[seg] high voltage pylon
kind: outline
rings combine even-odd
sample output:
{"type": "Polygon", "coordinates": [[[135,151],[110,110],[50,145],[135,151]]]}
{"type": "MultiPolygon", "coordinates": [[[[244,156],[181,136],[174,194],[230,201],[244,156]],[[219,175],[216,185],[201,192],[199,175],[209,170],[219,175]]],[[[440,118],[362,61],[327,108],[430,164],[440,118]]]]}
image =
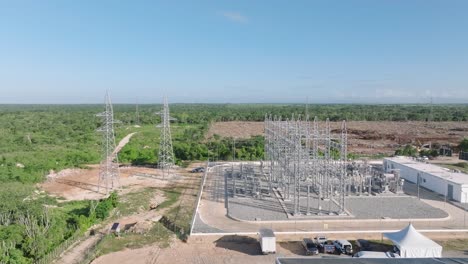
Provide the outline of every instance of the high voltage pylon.
{"type": "Polygon", "coordinates": [[[140,125],[140,120],[139,109],[138,100],[136,100],[136,112],[135,121],[135,125],[140,125]]]}
{"type": "Polygon", "coordinates": [[[105,101],[105,111],[96,115],[97,116],[102,118],[102,126],[97,130],[102,133],[102,159],[100,165],[100,171],[98,181],[98,192],[100,192],[100,188],[104,187],[106,195],[110,190],[117,188],[119,184],[119,172],[117,152],[116,154],[115,151],[116,143],[115,145],[114,123],[118,123],[114,120],[113,113],[113,109],[111,101],[109,92],[106,90],[105,101]]]}
{"type": "Polygon", "coordinates": [[[169,112],[169,108],[167,100],[167,97],[164,97],[163,102],[163,110],[157,113],[161,116],[161,123],[157,127],[161,127],[160,139],[159,154],[159,158],[158,167],[164,170],[168,170],[174,166],[174,157],[173,150],[171,133],[170,126],[170,121],[175,119],[170,116],[169,112]]]}

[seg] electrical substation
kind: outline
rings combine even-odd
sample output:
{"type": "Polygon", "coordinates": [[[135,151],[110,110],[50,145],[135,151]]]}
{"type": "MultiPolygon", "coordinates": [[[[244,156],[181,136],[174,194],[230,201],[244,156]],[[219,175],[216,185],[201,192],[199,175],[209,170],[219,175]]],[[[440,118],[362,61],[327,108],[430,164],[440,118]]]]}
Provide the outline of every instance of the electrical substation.
{"type": "Polygon", "coordinates": [[[266,160],[258,163],[238,163],[225,170],[227,179],[226,195],[232,197],[248,197],[252,199],[260,199],[268,197],[280,199],[289,216],[347,216],[351,214],[346,210],[346,196],[362,196],[397,195],[401,193],[403,181],[401,181],[397,170],[392,174],[384,174],[381,168],[369,165],[366,161],[349,162],[347,158],[347,137],[346,124],[344,120],[339,131],[331,131],[328,119],[321,123],[315,118],[311,122],[307,116],[304,120],[300,117],[283,120],[277,117],[266,116],[265,121],[265,146],[266,160]]]}

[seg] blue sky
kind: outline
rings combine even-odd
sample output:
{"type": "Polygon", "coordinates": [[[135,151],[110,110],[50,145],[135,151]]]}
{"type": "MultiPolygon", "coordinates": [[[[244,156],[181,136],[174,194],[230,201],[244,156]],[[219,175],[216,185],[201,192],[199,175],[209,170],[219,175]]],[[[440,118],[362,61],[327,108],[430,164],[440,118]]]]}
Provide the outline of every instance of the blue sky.
{"type": "Polygon", "coordinates": [[[0,1],[0,103],[98,103],[103,101],[105,90],[110,89],[115,103],[151,103],[160,102],[163,94],[168,96],[170,102],[304,102],[309,98],[309,103],[361,103],[406,102],[427,103],[432,96],[435,103],[468,103],[468,0],[397,0],[251,1],[92,1],[80,0],[34,1],[0,1]]]}

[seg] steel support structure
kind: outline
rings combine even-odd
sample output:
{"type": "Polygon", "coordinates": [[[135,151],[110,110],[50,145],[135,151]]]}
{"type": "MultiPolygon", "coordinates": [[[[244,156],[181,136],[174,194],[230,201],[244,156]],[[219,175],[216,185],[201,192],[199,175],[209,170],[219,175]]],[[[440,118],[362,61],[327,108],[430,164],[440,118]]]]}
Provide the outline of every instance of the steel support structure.
{"type": "Polygon", "coordinates": [[[293,214],[309,213],[311,204],[307,202],[312,191],[318,194],[319,199],[330,199],[330,203],[335,203],[338,209],[334,213],[341,214],[345,213],[345,201],[346,189],[349,181],[347,171],[347,136],[346,121],[342,122],[340,133],[331,133],[330,123],[328,119],[321,127],[316,117],[311,123],[307,115],[304,119],[300,116],[284,120],[280,117],[267,116],[265,118],[265,150],[266,166],[269,166],[268,172],[271,176],[271,183],[281,194],[284,199],[292,201],[293,205],[293,214]],[[307,198],[305,210],[301,210],[300,203],[301,197],[307,198]]]}
{"type": "Polygon", "coordinates": [[[96,115],[98,117],[102,118],[102,126],[98,130],[98,132],[102,133],[102,157],[100,165],[100,170],[98,180],[98,192],[100,192],[101,188],[104,188],[106,194],[108,194],[109,190],[116,189],[119,185],[119,172],[118,157],[115,151],[116,146],[115,141],[114,127],[114,123],[119,123],[114,120],[113,109],[109,92],[107,90],[105,97],[105,111],[96,115]]]}
{"type": "Polygon", "coordinates": [[[161,116],[161,123],[157,127],[161,128],[160,138],[160,142],[158,156],[159,160],[158,161],[158,167],[166,172],[174,166],[174,157],[172,141],[170,126],[170,121],[175,120],[174,118],[170,117],[169,108],[167,97],[164,97],[163,102],[163,108],[161,112],[155,113],[161,116]]]}

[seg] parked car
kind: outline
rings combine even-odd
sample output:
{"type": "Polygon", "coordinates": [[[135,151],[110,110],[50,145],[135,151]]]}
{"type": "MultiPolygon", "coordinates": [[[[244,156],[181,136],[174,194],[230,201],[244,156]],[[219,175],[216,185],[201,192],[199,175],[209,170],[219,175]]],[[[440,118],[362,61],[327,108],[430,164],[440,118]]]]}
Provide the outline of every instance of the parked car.
{"type": "Polygon", "coordinates": [[[323,243],[318,245],[319,252],[323,253],[332,254],[339,253],[336,249],[335,245],[330,241],[326,241],[323,243]]]}
{"type": "Polygon", "coordinates": [[[302,244],[305,250],[305,254],[308,255],[318,255],[319,253],[318,245],[311,239],[309,238],[304,238],[302,242],[302,244]]]}
{"type": "Polygon", "coordinates": [[[316,236],[314,239],[317,244],[324,244],[328,241],[326,236],[316,236]]]}
{"type": "Polygon", "coordinates": [[[358,246],[360,251],[371,251],[372,249],[371,244],[368,240],[362,239],[357,239],[356,241],[356,245],[358,246]]]}
{"type": "Polygon", "coordinates": [[[205,170],[205,168],[203,167],[198,167],[191,170],[192,173],[204,172],[205,170]]]}
{"type": "Polygon", "coordinates": [[[335,240],[333,243],[337,250],[341,253],[351,255],[353,252],[352,246],[350,242],[346,240],[335,240]]]}

